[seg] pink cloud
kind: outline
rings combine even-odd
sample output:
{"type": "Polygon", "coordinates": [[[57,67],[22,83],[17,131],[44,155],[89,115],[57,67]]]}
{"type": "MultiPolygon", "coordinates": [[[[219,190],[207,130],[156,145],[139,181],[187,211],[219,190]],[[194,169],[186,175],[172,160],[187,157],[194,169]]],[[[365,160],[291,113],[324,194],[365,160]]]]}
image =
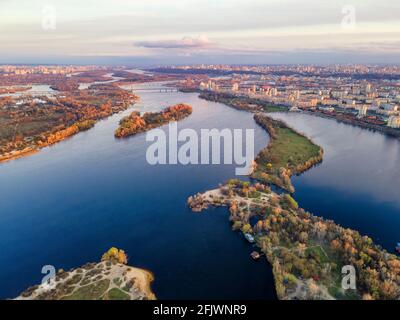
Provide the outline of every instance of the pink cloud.
{"type": "Polygon", "coordinates": [[[179,40],[171,40],[149,41],[144,41],[135,43],[136,46],[141,47],[150,48],[173,49],[180,49],[203,48],[208,47],[212,44],[206,36],[201,36],[197,38],[189,37],[185,37],[179,40]]]}

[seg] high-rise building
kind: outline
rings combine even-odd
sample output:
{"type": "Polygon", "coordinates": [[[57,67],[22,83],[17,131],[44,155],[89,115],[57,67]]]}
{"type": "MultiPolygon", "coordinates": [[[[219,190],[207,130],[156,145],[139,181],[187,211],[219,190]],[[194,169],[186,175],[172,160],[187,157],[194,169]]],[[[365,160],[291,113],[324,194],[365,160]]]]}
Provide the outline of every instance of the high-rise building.
{"type": "Polygon", "coordinates": [[[395,128],[400,128],[400,116],[390,116],[388,120],[388,124],[386,124],[390,127],[395,128]]]}

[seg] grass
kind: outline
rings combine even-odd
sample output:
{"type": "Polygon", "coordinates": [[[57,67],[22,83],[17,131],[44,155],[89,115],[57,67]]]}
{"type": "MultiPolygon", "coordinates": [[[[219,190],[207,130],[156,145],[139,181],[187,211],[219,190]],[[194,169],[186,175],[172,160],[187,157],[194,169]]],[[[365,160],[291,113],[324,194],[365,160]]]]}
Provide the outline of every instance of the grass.
{"type": "Polygon", "coordinates": [[[111,288],[106,294],[104,298],[104,299],[109,300],[130,300],[130,296],[128,294],[117,288],[111,288]]]}
{"type": "Polygon", "coordinates": [[[94,283],[78,288],[74,293],[68,296],[64,297],[63,296],[63,300],[99,300],[109,287],[110,283],[110,279],[104,279],[94,283]]]}
{"type": "Polygon", "coordinates": [[[253,198],[255,199],[260,198],[261,194],[260,192],[256,191],[252,192],[251,191],[248,195],[249,198],[253,198]]]}
{"type": "Polygon", "coordinates": [[[307,256],[317,257],[318,260],[322,263],[327,263],[331,261],[321,246],[317,245],[317,246],[308,247],[305,252],[307,256]]]}
{"type": "Polygon", "coordinates": [[[308,161],[310,158],[318,155],[320,147],[314,144],[307,138],[297,133],[293,130],[289,128],[277,128],[276,131],[277,135],[277,139],[273,141],[268,153],[268,158],[273,167],[272,171],[277,172],[281,167],[292,168],[298,164],[302,164],[308,161]]]}
{"type": "Polygon", "coordinates": [[[280,172],[282,168],[289,170],[291,174],[299,173],[307,169],[321,157],[321,148],[306,137],[298,133],[294,130],[286,126],[283,122],[275,120],[264,115],[256,115],[255,119],[263,128],[270,132],[271,139],[267,148],[263,149],[256,158],[257,167],[253,174],[253,177],[263,182],[274,184],[293,192],[291,183],[289,177],[282,177],[280,172]],[[271,129],[274,133],[271,134],[271,129]]]}
{"type": "Polygon", "coordinates": [[[283,112],[287,111],[288,108],[287,107],[271,105],[264,105],[263,108],[265,112],[283,112]]]}

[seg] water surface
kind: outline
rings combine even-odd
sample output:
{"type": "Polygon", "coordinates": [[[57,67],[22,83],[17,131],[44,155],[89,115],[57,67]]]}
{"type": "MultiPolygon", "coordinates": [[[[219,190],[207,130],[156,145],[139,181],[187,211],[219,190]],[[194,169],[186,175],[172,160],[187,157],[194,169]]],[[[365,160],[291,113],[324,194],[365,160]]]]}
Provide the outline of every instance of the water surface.
{"type": "MultiPolygon", "coordinates": [[[[43,265],[53,265],[57,268],[69,269],[91,261],[98,261],[103,253],[112,246],[123,248],[129,255],[129,264],[151,270],[156,275],[153,289],[159,299],[225,298],[240,299],[275,299],[271,270],[265,260],[255,262],[250,259],[252,248],[240,234],[231,231],[227,209],[223,208],[213,209],[201,214],[191,212],[186,205],[187,196],[216,187],[220,183],[234,176],[234,165],[195,166],[170,165],[166,166],[150,166],[145,159],[147,145],[144,133],[124,140],[115,140],[113,134],[121,118],[133,110],[128,110],[100,122],[92,129],[45,149],[34,155],[0,165],[0,298],[14,297],[30,285],[40,282],[42,276],[40,272],[43,265]]],[[[252,114],[235,110],[221,104],[200,100],[196,94],[170,93],[157,92],[141,92],[142,101],[133,108],[143,111],[156,111],[173,104],[183,102],[191,104],[195,109],[192,115],[179,123],[179,128],[192,128],[198,130],[204,128],[255,128],[256,152],[267,145],[268,135],[254,123],[252,114]]]]}
{"type": "Polygon", "coordinates": [[[375,132],[357,127],[344,124],[333,120],[300,113],[278,113],[271,116],[283,120],[296,130],[304,133],[324,149],[324,159],[322,163],[292,180],[296,189],[295,197],[299,202],[300,206],[316,214],[329,218],[346,227],[350,227],[370,236],[389,251],[393,251],[396,244],[400,239],[400,140],[375,132]]]}

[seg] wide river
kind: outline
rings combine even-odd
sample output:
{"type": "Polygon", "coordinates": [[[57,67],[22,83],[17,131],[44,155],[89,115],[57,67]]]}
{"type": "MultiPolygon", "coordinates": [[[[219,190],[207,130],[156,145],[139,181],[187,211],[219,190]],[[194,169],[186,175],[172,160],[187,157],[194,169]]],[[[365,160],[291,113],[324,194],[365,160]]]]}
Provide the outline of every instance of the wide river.
{"type": "MultiPolygon", "coordinates": [[[[37,154],[0,165],[0,298],[12,298],[29,286],[40,282],[43,276],[40,271],[44,265],[53,265],[57,268],[67,269],[100,259],[102,254],[112,246],[123,248],[129,255],[129,264],[151,270],[155,276],[153,290],[159,299],[223,298],[242,299],[270,299],[275,297],[271,270],[265,260],[257,262],[251,260],[250,255],[252,248],[239,233],[232,232],[226,208],[212,209],[203,213],[194,213],[188,209],[186,201],[190,195],[213,188],[235,175],[235,165],[172,165],[152,166],[147,163],[145,155],[149,142],[145,141],[145,133],[123,140],[116,140],[113,135],[120,119],[130,113],[131,109],[100,122],[92,129],[41,151],[37,154]]],[[[170,93],[160,93],[158,89],[151,91],[139,91],[142,100],[132,108],[142,111],[158,111],[169,105],[182,102],[191,104],[195,110],[191,116],[179,122],[178,128],[192,128],[198,130],[208,128],[255,128],[256,153],[268,144],[268,135],[255,124],[251,114],[234,110],[221,104],[200,100],[196,94],[170,93]]]]}
{"type": "Polygon", "coordinates": [[[306,114],[292,113],[279,113],[272,116],[282,120],[298,131],[304,133],[316,143],[324,148],[324,160],[320,165],[293,179],[294,185],[296,189],[295,196],[301,206],[313,213],[333,220],[343,226],[358,230],[361,234],[370,236],[376,242],[392,253],[396,245],[400,240],[400,140],[386,136],[380,133],[340,123],[334,120],[322,118],[306,114]]]}
{"type": "MultiPolygon", "coordinates": [[[[143,134],[120,141],[114,139],[113,134],[120,118],[130,113],[132,109],[99,122],[93,129],[80,134],[31,156],[0,165],[0,298],[14,297],[23,289],[42,280],[41,269],[43,265],[53,265],[57,268],[69,269],[100,258],[102,253],[112,246],[123,248],[129,256],[129,264],[151,270],[155,276],[153,290],[159,299],[221,298],[275,299],[271,270],[264,259],[256,263],[248,257],[253,248],[239,234],[231,231],[227,210],[223,208],[209,210],[203,213],[193,213],[187,208],[186,201],[189,195],[215,187],[235,174],[233,165],[175,165],[151,166],[146,162],[145,155],[148,145],[143,134]]],[[[315,214],[330,218],[346,227],[351,227],[369,235],[388,250],[392,250],[396,241],[400,241],[400,142],[380,134],[309,115],[293,113],[274,115],[310,137],[324,148],[325,156],[322,164],[293,179],[296,190],[295,196],[301,206],[315,214]]],[[[172,92],[163,94],[156,89],[152,91],[139,91],[142,100],[132,108],[142,111],[155,111],[179,102],[186,102],[194,107],[193,115],[179,123],[178,128],[192,128],[198,131],[203,128],[255,128],[256,152],[268,144],[268,135],[252,120],[252,114],[235,110],[221,104],[201,100],[194,94],[172,92]]],[[[136,87],[141,89],[150,87],[146,84],[136,87]]]]}

